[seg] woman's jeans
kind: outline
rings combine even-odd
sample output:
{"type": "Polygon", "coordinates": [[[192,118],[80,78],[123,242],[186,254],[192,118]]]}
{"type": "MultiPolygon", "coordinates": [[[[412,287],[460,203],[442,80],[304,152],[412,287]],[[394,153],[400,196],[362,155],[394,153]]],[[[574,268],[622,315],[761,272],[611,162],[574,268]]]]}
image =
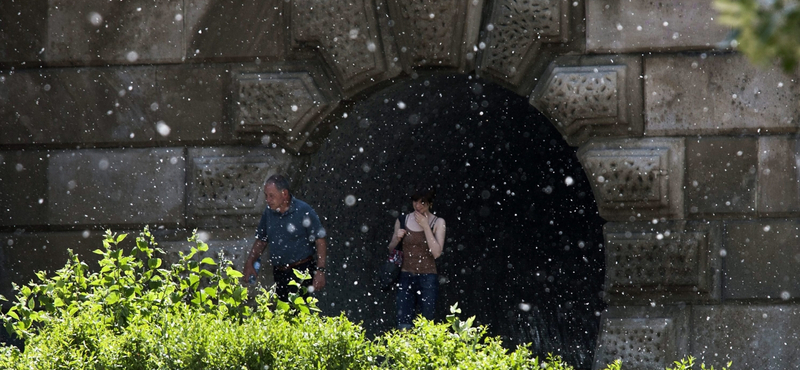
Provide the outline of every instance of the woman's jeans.
{"type": "Polygon", "coordinates": [[[397,284],[398,289],[396,301],[398,324],[398,329],[408,329],[413,327],[413,320],[415,317],[415,308],[419,305],[419,314],[429,320],[434,320],[435,304],[438,291],[438,279],[437,274],[415,274],[407,272],[401,272],[397,284]]]}

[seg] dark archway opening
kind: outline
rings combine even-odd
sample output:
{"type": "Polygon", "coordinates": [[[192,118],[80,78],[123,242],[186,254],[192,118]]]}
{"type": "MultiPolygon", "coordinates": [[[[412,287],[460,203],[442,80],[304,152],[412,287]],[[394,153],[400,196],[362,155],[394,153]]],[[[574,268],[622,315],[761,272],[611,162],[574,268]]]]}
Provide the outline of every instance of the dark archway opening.
{"type": "Polygon", "coordinates": [[[371,335],[395,326],[394,292],[381,292],[375,285],[375,270],[385,256],[395,214],[411,210],[409,195],[414,184],[427,183],[437,185],[437,197],[432,211],[447,221],[447,243],[439,264],[441,281],[437,315],[442,320],[457,301],[464,317],[476,316],[476,323],[489,325],[489,334],[502,337],[508,347],[531,342],[534,354],[556,353],[578,368],[590,368],[603,304],[601,296],[604,273],[602,223],[588,182],[572,147],[568,146],[550,122],[523,98],[497,85],[467,75],[426,75],[396,83],[352,106],[336,123],[323,146],[310,160],[297,196],[315,206],[330,235],[329,286],[319,299],[324,312],[335,315],[343,310],[350,319],[361,322],[371,335]]]}

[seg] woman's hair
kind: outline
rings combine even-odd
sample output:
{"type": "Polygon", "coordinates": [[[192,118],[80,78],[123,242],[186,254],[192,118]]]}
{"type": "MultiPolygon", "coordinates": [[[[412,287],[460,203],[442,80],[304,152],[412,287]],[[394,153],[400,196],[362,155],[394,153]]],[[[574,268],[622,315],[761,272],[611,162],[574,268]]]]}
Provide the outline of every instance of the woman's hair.
{"type": "Polygon", "coordinates": [[[431,206],[435,198],[435,189],[426,187],[418,187],[416,191],[412,194],[411,199],[413,201],[421,201],[431,206]]]}

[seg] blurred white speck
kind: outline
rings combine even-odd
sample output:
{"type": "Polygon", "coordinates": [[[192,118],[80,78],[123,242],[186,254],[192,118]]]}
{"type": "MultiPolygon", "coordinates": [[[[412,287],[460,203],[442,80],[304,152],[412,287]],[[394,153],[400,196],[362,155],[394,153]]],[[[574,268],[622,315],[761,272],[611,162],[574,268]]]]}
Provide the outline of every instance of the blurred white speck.
{"type": "Polygon", "coordinates": [[[198,231],[197,234],[198,239],[204,242],[208,242],[211,238],[211,236],[209,232],[205,231],[198,231]]]}
{"type": "Polygon", "coordinates": [[[177,21],[181,21],[183,19],[183,15],[179,13],[175,15],[174,19],[177,21]]]}
{"type": "Polygon", "coordinates": [[[110,116],[111,115],[113,114],[113,111],[111,110],[109,110],[105,113],[110,116]]]}
{"type": "Polygon", "coordinates": [[[91,232],[88,230],[84,230],[82,233],[82,237],[85,239],[89,238],[91,236],[91,232]]]}
{"type": "Polygon", "coordinates": [[[777,86],[779,87],[777,88],[781,88],[785,85],[784,84],[783,82],[779,82],[777,86]]]}
{"type": "Polygon", "coordinates": [[[568,186],[572,186],[574,184],[574,180],[571,176],[567,176],[565,179],[565,184],[568,186]]]}
{"type": "Polygon", "coordinates": [[[38,202],[39,204],[43,204],[44,203],[44,199],[43,198],[39,198],[38,202]]]}
{"type": "Polygon", "coordinates": [[[353,285],[354,283],[354,285],[358,285],[358,281],[354,281],[353,285]]]}
{"type": "Polygon", "coordinates": [[[92,11],[88,15],[88,19],[90,23],[94,26],[99,26],[101,25],[103,21],[103,17],[97,12],[92,11]]]}
{"type": "Polygon", "coordinates": [[[20,172],[25,170],[25,168],[23,164],[19,163],[17,163],[15,167],[16,171],[20,172]]]}
{"type": "Polygon", "coordinates": [[[598,175],[597,180],[600,183],[604,183],[605,181],[605,180],[604,176],[599,176],[598,175]]]}
{"type": "Polygon", "coordinates": [[[719,253],[721,257],[726,257],[727,255],[727,250],[725,249],[721,249],[719,253]]]}
{"type": "Polygon", "coordinates": [[[622,31],[623,29],[623,28],[622,24],[618,23],[617,22],[616,28],[618,31],[622,31]]]}
{"type": "Polygon", "coordinates": [[[482,50],[485,49],[486,45],[485,42],[481,42],[478,44],[478,48],[482,50]]]}
{"type": "Polygon", "coordinates": [[[669,22],[665,21],[663,23],[664,28],[665,27],[669,26],[669,22]]]}
{"type": "Polygon", "coordinates": [[[371,166],[369,164],[365,163],[362,166],[362,170],[366,173],[370,172],[371,168],[371,166]]]}
{"type": "Polygon", "coordinates": [[[347,118],[348,116],[348,114],[347,113],[343,113],[342,118],[347,118]]]}
{"type": "Polygon", "coordinates": [[[102,170],[106,170],[109,168],[110,164],[108,160],[104,158],[100,160],[98,164],[98,168],[102,170]]]}
{"type": "Polygon", "coordinates": [[[531,305],[523,302],[519,304],[519,309],[525,312],[526,312],[530,311],[531,307],[531,305]]]}
{"type": "Polygon", "coordinates": [[[157,102],[153,102],[152,104],[151,102],[150,109],[153,111],[157,111],[159,108],[159,104],[157,102]]]}
{"type": "Polygon", "coordinates": [[[170,164],[173,164],[174,165],[178,163],[178,158],[174,156],[170,158],[170,164]]]}
{"type": "Polygon", "coordinates": [[[45,84],[43,87],[44,91],[50,91],[51,89],[51,85],[49,84],[45,84]]]}
{"type": "Polygon", "coordinates": [[[67,188],[70,190],[72,190],[76,188],[77,186],[77,182],[74,180],[70,180],[67,184],[67,188]]]}
{"type": "Polygon", "coordinates": [[[345,198],[345,203],[347,206],[351,206],[355,205],[356,201],[356,197],[353,195],[347,195],[345,198]]]}
{"type": "Polygon", "coordinates": [[[263,135],[261,138],[261,142],[263,145],[267,145],[271,142],[271,138],[270,135],[263,135]]]}
{"type": "Polygon", "coordinates": [[[782,300],[789,300],[791,297],[790,293],[787,291],[782,291],[780,295],[782,300]]]}
{"type": "Polygon", "coordinates": [[[298,107],[297,105],[291,105],[291,109],[293,112],[297,112],[299,108],[298,107]]]}
{"type": "Polygon", "coordinates": [[[12,239],[8,239],[7,241],[7,245],[10,246],[12,246],[14,244],[14,240],[12,239]]]}
{"type": "Polygon", "coordinates": [[[131,51],[126,54],[126,59],[130,62],[135,62],[138,60],[139,56],[137,52],[135,51],[131,51]]]}
{"type": "Polygon", "coordinates": [[[400,109],[404,109],[406,108],[406,104],[402,101],[398,101],[397,106],[400,109]]]}
{"type": "Polygon", "coordinates": [[[290,224],[287,224],[286,228],[289,233],[293,233],[297,230],[296,226],[292,223],[288,223],[290,224]]]}
{"type": "Polygon", "coordinates": [[[433,19],[435,18],[435,14],[434,13],[430,13],[429,15],[429,19],[433,19]]]}
{"type": "Polygon", "coordinates": [[[367,233],[369,231],[369,227],[365,224],[363,224],[360,229],[361,232],[363,233],[367,233]]]}
{"type": "Polygon", "coordinates": [[[552,186],[548,186],[543,189],[544,194],[545,193],[548,194],[552,194],[553,190],[552,186]]]}
{"type": "Polygon", "coordinates": [[[367,43],[367,47],[368,51],[373,52],[375,52],[377,48],[375,42],[371,41],[370,41],[368,42],[367,43]]]}
{"type": "Polygon", "coordinates": [[[767,226],[764,226],[763,230],[766,232],[769,232],[771,230],[771,226],[769,225],[765,225],[767,226]]]}
{"type": "Polygon", "coordinates": [[[664,237],[664,235],[660,233],[659,232],[656,236],[657,241],[658,240],[662,240],[664,237]]]}
{"type": "Polygon", "coordinates": [[[165,137],[169,135],[171,131],[171,128],[163,121],[158,121],[156,125],[156,128],[159,134],[165,137]]]}
{"type": "Polygon", "coordinates": [[[494,27],[494,25],[490,23],[488,25],[487,23],[486,30],[489,31],[493,31],[494,27]]]}
{"type": "Polygon", "coordinates": [[[132,139],[136,136],[135,135],[134,133],[130,133],[129,137],[132,139]]]}
{"type": "Polygon", "coordinates": [[[357,38],[359,34],[359,30],[357,29],[352,29],[349,31],[349,35],[350,39],[355,39],[357,38]]]}
{"type": "Polygon", "coordinates": [[[315,290],[313,286],[309,286],[308,285],[307,290],[309,293],[313,293],[314,291],[315,290]]]}

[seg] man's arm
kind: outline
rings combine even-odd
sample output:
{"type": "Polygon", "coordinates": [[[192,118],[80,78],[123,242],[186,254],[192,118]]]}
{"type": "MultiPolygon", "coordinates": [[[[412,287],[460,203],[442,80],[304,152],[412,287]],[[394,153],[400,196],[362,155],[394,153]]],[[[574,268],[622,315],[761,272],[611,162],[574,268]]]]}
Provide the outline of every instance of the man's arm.
{"type": "Polygon", "coordinates": [[[327,243],[325,238],[319,238],[315,240],[315,244],[317,253],[317,259],[316,263],[317,269],[314,275],[312,283],[315,291],[323,289],[326,283],[325,275],[327,266],[327,243]]]}
{"type": "Polygon", "coordinates": [[[246,261],[243,268],[243,272],[244,276],[243,279],[246,283],[250,276],[256,275],[256,272],[253,266],[253,264],[262,254],[268,245],[268,243],[260,240],[261,239],[256,239],[253,245],[246,261]]]}

